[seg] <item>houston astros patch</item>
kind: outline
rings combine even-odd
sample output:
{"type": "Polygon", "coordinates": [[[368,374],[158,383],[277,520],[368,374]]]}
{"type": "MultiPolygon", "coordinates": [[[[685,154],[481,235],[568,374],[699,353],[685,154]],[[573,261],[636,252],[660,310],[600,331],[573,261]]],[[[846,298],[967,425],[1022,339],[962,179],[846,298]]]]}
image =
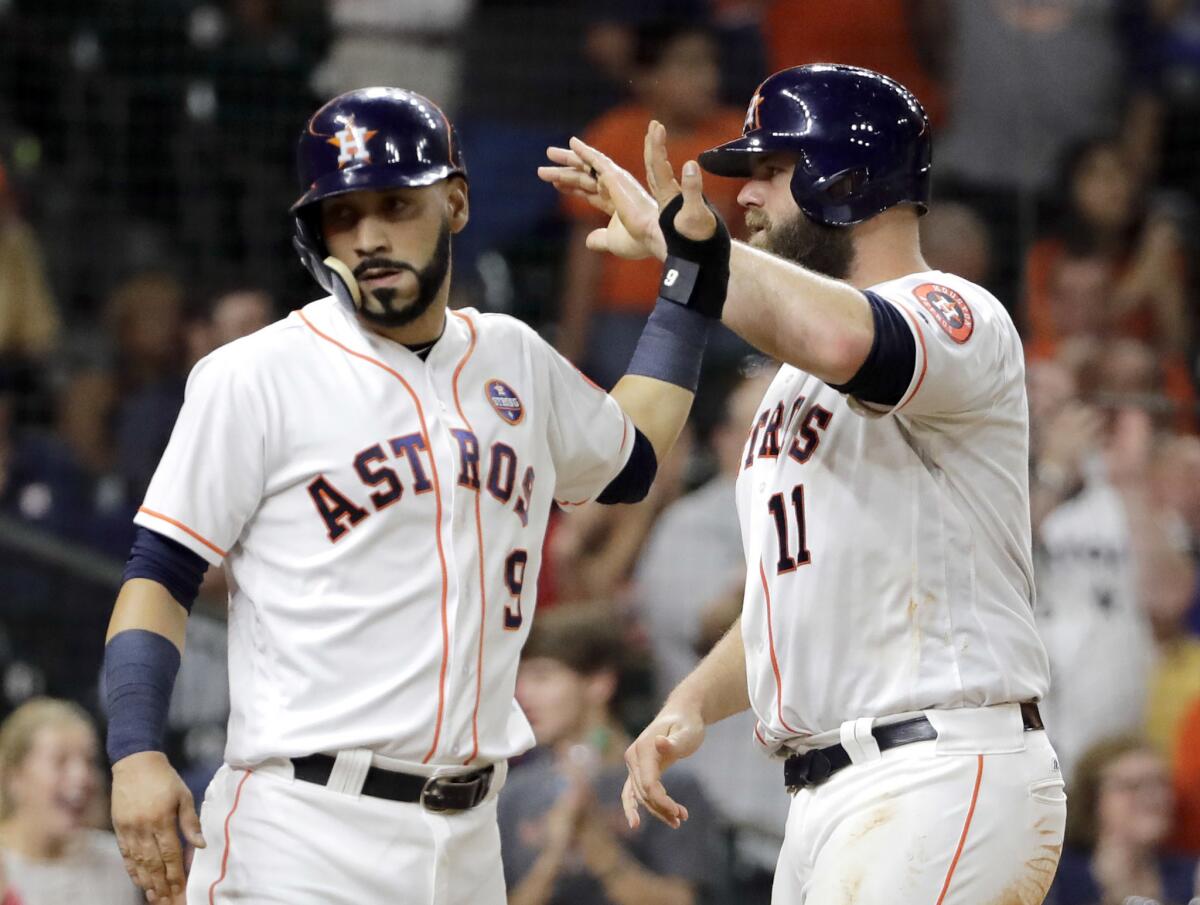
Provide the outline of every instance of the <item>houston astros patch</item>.
{"type": "Polygon", "coordinates": [[[914,288],[913,293],[922,306],[934,319],[941,328],[957,343],[964,343],[971,337],[974,327],[974,316],[968,305],[961,295],[951,288],[936,283],[926,283],[914,288]]]}
{"type": "Polygon", "coordinates": [[[509,424],[515,425],[521,422],[524,414],[523,405],[517,393],[506,383],[496,378],[487,382],[485,386],[485,392],[489,402],[498,415],[509,424]]]}

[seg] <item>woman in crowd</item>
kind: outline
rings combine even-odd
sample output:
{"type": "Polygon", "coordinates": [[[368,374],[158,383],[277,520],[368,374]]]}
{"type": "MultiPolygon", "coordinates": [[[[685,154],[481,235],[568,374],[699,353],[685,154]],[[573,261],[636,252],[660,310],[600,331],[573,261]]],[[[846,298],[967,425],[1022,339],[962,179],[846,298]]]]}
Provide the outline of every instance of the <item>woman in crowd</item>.
{"type": "Polygon", "coordinates": [[[135,905],[144,901],[125,872],[113,834],[93,828],[102,813],[98,736],[87,713],[72,702],[37,698],[21,706],[0,725],[0,847],[9,884],[22,905],[62,905],[86,902],[90,905],[135,905]]]}
{"type": "Polygon", "coordinates": [[[1078,763],[1070,792],[1065,847],[1048,901],[1054,905],[1120,905],[1133,896],[1167,905],[1187,905],[1196,895],[1197,859],[1166,854],[1162,847],[1171,827],[1172,803],[1171,782],[1165,761],[1150,745],[1139,738],[1128,736],[1103,741],[1091,747],[1078,763]]]}

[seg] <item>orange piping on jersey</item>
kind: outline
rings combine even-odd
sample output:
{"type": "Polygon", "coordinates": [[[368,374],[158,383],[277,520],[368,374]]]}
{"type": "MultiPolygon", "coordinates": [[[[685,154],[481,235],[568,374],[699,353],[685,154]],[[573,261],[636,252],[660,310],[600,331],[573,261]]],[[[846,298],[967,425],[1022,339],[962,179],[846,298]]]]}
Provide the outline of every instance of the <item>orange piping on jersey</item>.
{"type": "Polygon", "coordinates": [[[764,747],[768,747],[767,743],[761,733],[757,722],[754,727],[754,734],[759,743],[764,747]]]}
{"type": "Polygon", "coordinates": [[[349,355],[367,362],[381,369],[397,379],[411,396],[418,415],[422,435],[429,453],[431,471],[436,495],[436,513],[435,536],[442,577],[442,587],[440,604],[443,651],[439,677],[437,716],[432,744],[421,763],[426,763],[432,758],[438,747],[445,705],[445,682],[449,652],[447,610],[448,574],[442,536],[442,499],[435,455],[420,401],[409,383],[396,371],[379,360],[351,349],[332,337],[324,333],[309,321],[301,309],[295,312],[304,324],[315,334],[349,355]]]}
{"type": "Polygon", "coordinates": [[[221,865],[221,870],[217,879],[210,885],[209,894],[209,905],[215,905],[215,889],[226,878],[231,844],[231,820],[239,805],[242,789],[249,777],[253,774],[253,770],[247,770],[237,787],[233,804],[224,823],[224,837],[225,845],[221,865]]]}
{"type": "MultiPolygon", "coordinates": [[[[476,700],[472,716],[472,728],[473,746],[471,754],[464,763],[469,765],[478,755],[479,745],[477,724],[481,698],[481,687],[483,667],[484,643],[487,626],[486,584],[484,567],[485,551],[482,529],[480,504],[482,492],[482,487],[475,495],[474,503],[478,545],[481,616],[477,665],[476,700]]],[[[455,403],[460,418],[468,430],[474,435],[473,428],[462,409],[458,386],[460,374],[475,349],[477,337],[473,321],[468,317],[454,311],[450,312],[462,320],[470,331],[470,342],[467,350],[455,369],[452,382],[455,403]]]]}
{"type": "Polygon", "coordinates": [[[221,557],[225,557],[228,555],[227,551],[223,550],[184,524],[163,514],[156,512],[145,507],[139,507],[138,511],[159,519],[183,531],[190,536],[215,552],[221,557]]]}
{"type": "Polygon", "coordinates": [[[975,810],[981,783],[984,763],[983,755],[977,755],[977,771],[971,801],[967,815],[954,856],[950,865],[940,894],[935,905],[941,905],[946,896],[956,867],[962,853],[975,810]]]}
{"type": "Polygon", "coordinates": [[[777,712],[780,723],[790,732],[796,733],[797,731],[788,725],[782,716],[782,688],[781,675],[773,642],[773,632],[771,610],[771,601],[765,569],[760,558],[760,575],[765,597],[770,658],[777,689],[777,712]]]}
{"type": "Polygon", "coordinates": [[[910,311],[902,305],[897,305],[905,314],[912,323],[921,346],[922,360],[921,372],[914,388],[911,393],[898,404],[895,410],[899,410],[917,395],[925,377],[928,363],[927,349],[923,334],[919,324],[910,311]]]}

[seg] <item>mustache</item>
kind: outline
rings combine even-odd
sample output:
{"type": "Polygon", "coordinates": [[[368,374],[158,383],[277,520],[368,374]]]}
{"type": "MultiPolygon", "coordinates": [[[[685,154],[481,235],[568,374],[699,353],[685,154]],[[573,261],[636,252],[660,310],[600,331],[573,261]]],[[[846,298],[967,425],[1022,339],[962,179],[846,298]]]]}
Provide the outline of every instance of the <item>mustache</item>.
{"type": "Polygon", "coordinates": [[[362,260],[353,270],[353,276],[357,279],[361,279],[368,271],[377,269],[398,270],[407,270],[417,274],[416,270],[412,265],[405,262],[376,257],[362,260]]]}
{"type": "Polygon", "coordinates": [[[771,225],[770,218],[764,212],[756,210],[750,210],[746,212],[744,219],[746,226],[750,231],[761,229],[769,229],[771,225]]]}

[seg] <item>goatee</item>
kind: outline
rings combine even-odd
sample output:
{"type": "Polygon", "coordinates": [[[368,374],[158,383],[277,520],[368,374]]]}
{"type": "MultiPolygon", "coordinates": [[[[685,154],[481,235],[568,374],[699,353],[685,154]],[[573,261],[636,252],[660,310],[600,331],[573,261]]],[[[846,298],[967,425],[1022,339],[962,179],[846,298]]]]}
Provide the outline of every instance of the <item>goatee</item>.
{"type": "Polygon", "coordinates": [[[449,219],[443,219],[435,248],[429,262],[419,270],[405,262],[380,259],[371,259],[361,262],[356,272],[383,267],[394,270],[407,270],[413,273],[418,283],[418,294],[412,301],[402,307],[397,307],[398,290],[392,286],[365,290],[383,307],[383,312],[373,311],[365,304],[358,308],[363,317],[376,324],[387,327],[400,327],[414,322],[427,312],[436,298],[446,278],[451,264],[449,219]]]}

